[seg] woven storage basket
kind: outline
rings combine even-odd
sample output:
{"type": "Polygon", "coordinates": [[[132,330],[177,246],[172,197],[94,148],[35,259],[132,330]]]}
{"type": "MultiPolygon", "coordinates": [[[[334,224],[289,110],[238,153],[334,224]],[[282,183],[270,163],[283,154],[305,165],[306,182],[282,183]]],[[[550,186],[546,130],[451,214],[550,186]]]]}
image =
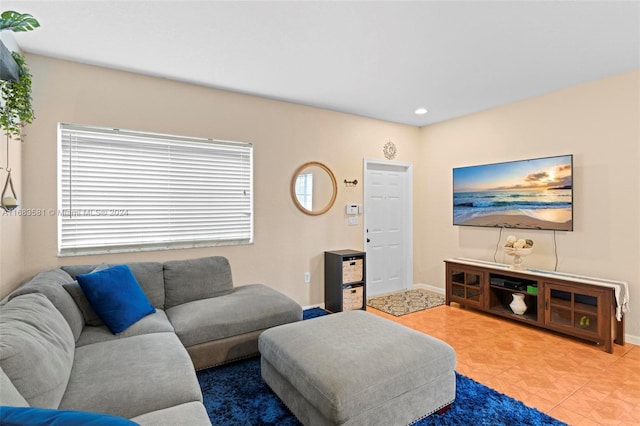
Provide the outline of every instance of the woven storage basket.
{"type": "Polygon", "coordinates": [[[350,310],[356,310],[361,309],[364,305],[363,290],[363,286],[359,286],[355,287],[348,287],[343,290],[343,311],[350,310]]]}
{"type": "Polygon", "coordinates": [[[342,270],[343,278],[342,282],[345,284],[355,282],[362,281],[363,277],[363,259],[344,260],[342,270]]]}

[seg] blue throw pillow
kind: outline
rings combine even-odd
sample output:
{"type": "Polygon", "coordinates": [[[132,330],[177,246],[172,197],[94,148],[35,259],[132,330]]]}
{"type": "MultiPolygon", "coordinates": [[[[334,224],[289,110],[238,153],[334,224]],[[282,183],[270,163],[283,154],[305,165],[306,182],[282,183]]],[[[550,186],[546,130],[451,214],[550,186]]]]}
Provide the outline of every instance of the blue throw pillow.
{"type": "Polygon", "coordinates": [[[138,425],[136,423],[124,418],[105,414],[66,410],[46,409],[31,407],[16,407],[2,406],[0,409],[0,424],[4,426],[34,426],[38,425],[59,426],[125,426],[138,425]]]}
{"type": "Polygon", "coordinates": [[[156,311],[142,290],[130,269],[127,265],[118,265],[106,269],[86,274],[77,275],[76,278],[87,299],[97,314],[114,334],[120,333],[142,318],[156,311]]]}

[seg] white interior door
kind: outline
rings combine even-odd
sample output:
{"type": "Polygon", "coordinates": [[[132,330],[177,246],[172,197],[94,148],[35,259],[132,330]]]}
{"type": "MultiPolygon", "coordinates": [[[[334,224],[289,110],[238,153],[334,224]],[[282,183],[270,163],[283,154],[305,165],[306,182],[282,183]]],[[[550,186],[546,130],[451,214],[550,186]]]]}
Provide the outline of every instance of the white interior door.
{"type": "Polygon", "coordinates": [[[371,296],[405,289],[413,287],[412,206],[412,165],[408,163],[365,159],[364,190],[365,241],[367,256],[367,295],[371,296]]]}

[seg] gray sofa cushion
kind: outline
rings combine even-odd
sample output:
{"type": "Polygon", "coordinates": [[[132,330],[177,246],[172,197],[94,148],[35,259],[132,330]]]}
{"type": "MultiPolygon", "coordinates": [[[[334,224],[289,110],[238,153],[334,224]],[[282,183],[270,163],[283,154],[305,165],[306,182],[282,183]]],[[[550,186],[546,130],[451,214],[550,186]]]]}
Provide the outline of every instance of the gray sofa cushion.
{"type": "MultiPolygon", "coordinates": [[[[82,313],[85,320],[85,324],[96,327],[104,325],[102,320],[94,310],[77,280],[72,281],[74,282],[63,284],[63,288],[70,294],[76,303],[76,304],[82,313]]],[[[110,268],[106,263],[102,263],[96,267],[90,272],[96,272],[110,268]]]]}
{"type": "Polygon", "coordinates": [[[220,296],[230,293],[233,289],[231,270],[228,260],[220,256],[205,258],[164,262],[165,304],[166,309],[192,301],[220,296]]]}
{"type": "Polygon", "coordinates": [[[0,367],[0,406],[28,407],[29,405],[19,392],[15,387],[9,378],[0,367]]]}
{"type": "Polygon", "coordinates": [[[191,402],[148,413],[130,419],[142,426],[211,426],[211,422],[203,404],[199,402],[191,402]]]}
{"type": "MultiPolygon", "coordinates": [[[[164,309],[165,294],[164,285],[163,267],[162,263],[156,262],[134,262],[132,263],[127,263],[137,281],[152,305],[157,308],[164,309]]],[[[74,279],[78,275],[92,272],[98,265],[77,265],[73,266],[64,266],[60,268],[65,271],[74,279]]],[[[114,266],[117,264],[108,264],[108,266],[114,266]]]]}
{"type": "Polygon", "coordinates": [[[65,272],[59,269],[53,269],[38,273],[29,281],[21,286],[9,295],[9,299],[22,295],[32,293],[41,293],[47,296],[47,297],[60,312],[66,320],[73,333],[75,340],[79,337],[85,322],[84,317],[73,299],[63,287],[63,284],[73,282],[73,279],[65,272]]]}
{"type": "Polygon", "coordinates": [[[20,393],[30,405],[46,408],[57,408],[64,394],[70,375],[74,358],[75,338],[66,320],[44,294],[33,293],[13,298],[0,309],[0,366],[20,393]]]}
{"type": "Polygon", "coordinates": [[[67,388],[59,408],[99,412],[130,418],[154,411],[193,401],[202,402],[202,396],[193,366],[187,352],[174,333],[152,333],[78,347],[75,354],[75,360],[67,388]]]}
{"type": "Polygon", "coordinates": [[[168,309],[166,313],[172,323],[177,334],[185,347],[247,333],[301,320],[302,316],[302,308],[295,302],[286,296],[272,289],[261,284],[253,284],[235,288],[233,292],[224,296],[193,301],[168,309]]]}
{"type": "Polygon", "coordinates": [[[82,289],[77,281],[63,284],[63,288],[71,295],[82,314],[86,325],[97,327],[104,325],[103,321],[100,318],[97,313],[93,310],[82,289]]]}
{"type": "Polygon", "coordinates": [[[77,347],[101,342],[120,339],[133,336],[151,333],[166,332],[175,332],[164,311],[157,308],[155,313],[146,316],[128,328],[124,332],[114,335],[105,325],[97,327],[89,326],[85,327],[80,337],[76,343],[77,347]]]}

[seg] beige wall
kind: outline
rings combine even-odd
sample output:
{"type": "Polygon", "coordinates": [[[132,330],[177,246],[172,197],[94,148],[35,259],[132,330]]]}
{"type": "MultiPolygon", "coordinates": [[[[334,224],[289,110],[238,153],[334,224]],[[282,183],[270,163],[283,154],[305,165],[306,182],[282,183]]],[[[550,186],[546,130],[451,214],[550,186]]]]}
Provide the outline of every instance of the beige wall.
{"type": "MultiPolygon", "coordinates": [[[[451,257],[464,257],[492,260],[499,233],[499,229],[452,226],[452,167],[565,154],[574,154],[574,232],[557,232],[558,271],[629,281],[632,311],[627,317],[627,334],[637,337],[636,343],[640,343],[640,71],[635,71],[430,126],[422,129],[419,158],[415,160],[419,165],[416,169],[415,257],[416,281],[444,286],[444,266],[442,260],[451,257]]],[[[512,233],[535,241],[534,253],[524,260],[525,264],[544,269],[554,269],[554,244],[552,231],[514,231],[502,235],[512,233]]],[[[499,251],[497,261],[511,262],[499,251]]]]}
{"type": "MultiPolygon", "coordinates": [[[[19,208],[9,213],[0,208],[0,283],[18,283],[24,276],[22,227],[23,219],[19,208]]],[[[23,205],[22,177],[21,179],[22,163],[22,142],[15,140],[9,140],[9,164],[11,171],[12,181],[18,197],[18,203],[23,205]]],[[[0,143],[0,178],[0,192],[3,191],[7,176],[5,169],[7,162],[7,142],[6,137],[2,136],[0,143]]]]}
{"type": "MultiPolygon", "coordinates": [[[[632,311],[627,317],[627,333],[640,341],[640,136],[640,71],[605,79],[420,129],[339,113],[42,57],[27,55],[34,77],[34,96],[37,120],[28,128],[29,142],[22,146],[22,184],[18,184],[24,208],[56,208],[56,125],[58,121],[251,142],[255,147],[255,244],[246,246],[150,252],[104,256],[56,257],[56,218],[50,216],[0,220],[3,245],[0,249],[0,295],[6,294],[23,279],[43,269],[66,264],[179,259],[222,254],[230,259],[236,284],[262,282],[285,293],[303,305],[323,303],[323,251],[344,248],[362,249],[362,226],[347,226],[344,204],[362,202],[362,187],[344,188],[343,179],[362,181],[362,158],[382,158],[382,146],[390,139],[398,146],[398,161],[414,162],[414,281],[444,287],[444,258],[461,256],[492,260],[499,230],[451,226],[451,171],[452,167],[560,154],[574,154],[575,232],[557,232],[560,271],[626,280],[631,288],[632,311]],[[290,201],[289,186],[294,169],[308,161],[320,161],[332,168],[340,185],[336,205],[328,214],[315,217],[301,214],[290,201]],[[303,282],[305,271],[311,271],[311,285],[303,282]]],[[[535,253],[524,261],[538,268],[554,268],[553,233],[546,231],[517,231],[517,235],[535,240],[535,253]]],[[[498,253],[497,261],[510,261],[498,253]]]]}
{"type": "Polygon", "coordinates": [[[27,57],[33,76],[35,109],[37,118],[29,128],[29,143],[23,146],[23,208],[56,208],[56,124],[65,122],[249,142],[254,143],[255,181],[255,244],[245,246],[149,252],[103,256],[56,257],[57,217],[47,216],[23,219],[24,271],[2,279],[2,295],[11,290],[19,281],[43,269],[68,264],[180,259],[222,254],[230,259],[236,284],[262,282],[285,293],[303,305],[323,303],[323,251],[347,248],[362,249],[362,226],[348,226],[344,208],[345,203],[362,203],[362,186],[348,189],[339,184],[336,204],[327,214],[320,216],[305,215],[296,209],[290,197],[289,187],[291,178],[297,167],[308,161],[320,161],[332,169],[338,181],[357,179],[362,182],[362,157],[382,158],[382,147],[391,138],[399,148],[398,161],[411,161],[415,158],[420,129],[355,116],[138,75],[32,55],[27,57]],[[311,284],[304,284],[305,271],[311,271],[311,284]]]}

